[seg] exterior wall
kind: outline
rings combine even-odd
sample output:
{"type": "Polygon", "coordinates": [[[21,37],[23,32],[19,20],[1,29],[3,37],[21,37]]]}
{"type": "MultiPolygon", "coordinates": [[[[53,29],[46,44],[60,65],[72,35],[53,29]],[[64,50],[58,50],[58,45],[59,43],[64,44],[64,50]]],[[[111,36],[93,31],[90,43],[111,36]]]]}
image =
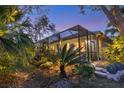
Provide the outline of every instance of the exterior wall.
{"type": "MultiPolygon", "coordinates": [[[[74,45],[75,48],[78,48],[79,46],[78,42],[78,38],[73,38],[75,39],[62,40],[60,42],[62,47],[63,46],[64,46],[66,43],[68,48],[72,46],[70,45],[74,45]]],[[[86,38],[82,37],[80,39],[80,46],[82,47],[81,52],[82,52],[86,51],[85,44],[85,39],[86,38]]],[[[55,42],[55,43],[50,44],[49,49],[50,47],[50,50],[56,51],[57,49],[57,44],[59,44],[59,42],[55,42]]]]}
{"type": "Polygon", "coordinates": [[[101,60],[105,58],[101,55],[103,55],[103,48],[107,47],[106,46],[106,43],[111,43],[109,41],[105,41],[106,38],[103,33],[101,36],[97,36],[97,46],[98,58],[101,60]]]}
{"type": "MultiPolygon", "coordinates": [[[[102,54],[102,48],[106,46],[103,46],[105,42],[104,40],[103,42],[103,39],[97,37],[93,37],[92,34],[90,38],[88,35],[88,40],[89,38],[88,43],[86,37],[87,36],[81,37],[80,38],[80,47],[82,47],[83,47],[81,51],[81,53],[85,53],[86,57],[89,55],[89,59],[92,60],[98,60],[99,59],[101,54],[102,54]],[[89,49],[87,51],[87,42],[88,44],[89,49]]],[[[72,45],[76,48],[78,48],[79,46],[78,38],[73,38],[75,39],[62,40],[59,42],[54,42],[56,43],[49,44],[49,49],[56,52],[57,50],[57,44],[59,44],[60,43],[62,47],[63,46],[64,46],[66,43],[68,48],[69,47],[72,45]]]]}
{"type": "Polygon", "coordinates": [[[81,52],[86,52],[86,37],[81,37],[80,40],[80,47],[82,48],[81,52]]]}
{"type": "Polygon", "coordinates": [[[99,45],[99,53],[101,54],[103,46],[102,45],[103,42],[102,39],[100,39],[98,40],[99,44],[98,47],[99,45]]]}
{"type": "Polygon", "coordinates": [[[49,49],[56,52],[57,50],[57,46],[58,42],[54,42],[56,43],[53,43],[49,45],[49,49]]]}

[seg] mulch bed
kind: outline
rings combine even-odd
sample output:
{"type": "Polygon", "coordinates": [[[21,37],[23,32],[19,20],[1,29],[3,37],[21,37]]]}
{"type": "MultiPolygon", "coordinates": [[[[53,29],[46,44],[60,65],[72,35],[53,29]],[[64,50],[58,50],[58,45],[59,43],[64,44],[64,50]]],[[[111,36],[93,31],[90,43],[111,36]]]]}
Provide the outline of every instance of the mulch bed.
{"type": "Polygon", "coordinates": [[[67,87],[65,86],[64,86],[64,82],[69,88],[68,81],[69,79],[69,83],[70,81],[71,87],[82,88],[124,88],[124,77],[122,77],[121,81],[117,82],[105,79],[106,78],[101,78],[96,76],[96,78],[92,79],[87,79],[80,77],[81,76],[77,74],[73,74],[69,75],[69,77],[68,80],[64,80],[60,79],[58,75],[58,71],[54,71],[53,69],[53,71],[49,69],[40,69],[36,70],[30,73],[20,72],[13,73],[7,76],[1,77],[0,78],[0,87],[3,88],[18,88],[16,87],[21,88],[49,88],[50,86],[54,87],[58,86],[56,87],[67,87]]]}
{"type": "Polygon", "coordinates": [[[21,72],[15,72],[17,73],[12,73],[8,75],[6,75],[0,76],[0,88],[7,88],[16,87],[20,87],[21,85],[25,80],[28,75],[27,73],[21,72]]]}

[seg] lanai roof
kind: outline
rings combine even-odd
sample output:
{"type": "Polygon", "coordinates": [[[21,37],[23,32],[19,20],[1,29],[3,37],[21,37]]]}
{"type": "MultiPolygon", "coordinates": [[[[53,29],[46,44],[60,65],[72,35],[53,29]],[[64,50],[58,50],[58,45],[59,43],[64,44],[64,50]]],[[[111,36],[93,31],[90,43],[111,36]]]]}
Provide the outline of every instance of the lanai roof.
{"type": "Polygon", "coordinates": [[[93,32],[89,31],[83,27],[79,25],[78,25],[71,27],[65,30],[54,34],[40,41],[43,41],[49,39],[50,41],[51,42],[58,41],[59,37],[60,38],[63,40],[71,39],[74,38],[78,37],[78,31],[80,34],[80,36],[84,36],[92,34],[95,35],[93,32]]]}

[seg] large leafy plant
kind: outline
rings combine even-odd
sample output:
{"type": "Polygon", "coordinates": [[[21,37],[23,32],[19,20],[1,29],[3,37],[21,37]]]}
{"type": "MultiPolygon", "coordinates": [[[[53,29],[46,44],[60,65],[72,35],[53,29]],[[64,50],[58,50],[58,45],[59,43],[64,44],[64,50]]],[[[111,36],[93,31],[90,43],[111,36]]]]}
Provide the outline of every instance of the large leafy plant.
{"type": "Polygon", "coordinates": [[[76,48],[75,50],[75,47],[69,47],[68,49],[67,44],[66,44],[62,47],[58,45],[57,48],[57,55],[59,59],[60,67],[60,77],[64,78],[68,78],[67,77],[65,70],[65,67],[69,65],[76,64],[74,63],[79,63],[80,61],[79,52],[80,48],[76,48]]]}
{"type": "Polygon", "coordinates": [[[18,21],[20,20],[23,13],[18,7],[19,6],[0,6],[0,13],[1,11],[0,20],[0,46],[1,54],[0,52],[1,57],[3,56],[0,61],[1,65],[0,64],[1,68],[1,72],[3,69],[3,73],[4,72],[8,70],[6,69],[11,70],[8,68],[12,66],[16,66],[15,64],[19,62],[23,64],[24,62],[24,64],[28,62],[28,61],[25,60],[29,59],[29,55],[33,55],[31,54],[33,43],[31,39],[32,38],[28,38],[30,37],[24,33],[23,33],[22,29],[23,31],[24,26],[21,25],[21,22],[19,25],[18,21]],[[6,64],[7,63],[9,64],[6,64]],[[7,68],[6,67],[7,65],[7,68]]]}
{"type": "Polygon", "coordinates": [[[92,75],[93,77],[95,72],[95,68],[90,62],[84,61],[83,61],[78,65],[76,66],[75,71],[79,74],[84,78],[92,78],[92,75]]]}
{"type": "Polygon", "coordinates": [[[113,40],[112,44],[107,44],[107,47],[105,48],[103,48],[104,57],[108,60],[112,62],[117,62],[115,61],[120,62],[124,62],[124,36],[122,35],[118,35],[117,37],[113,38],[113,40]]]}

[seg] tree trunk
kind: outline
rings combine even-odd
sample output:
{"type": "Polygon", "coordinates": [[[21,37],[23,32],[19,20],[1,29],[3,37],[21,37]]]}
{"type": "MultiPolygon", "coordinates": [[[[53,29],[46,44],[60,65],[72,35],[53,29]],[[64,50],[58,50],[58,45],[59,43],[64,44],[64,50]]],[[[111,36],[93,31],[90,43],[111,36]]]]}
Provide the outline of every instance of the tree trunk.
{"type": "Polygon", "coordinates": [[[66,71],[65,73],[64,67],[65,69],[64,65],[61,65],[60,68],[60,77],[63,78],[67,78],[66,71]]]}
{"type": "Polygon", "coordinates": [[[124,19],[121,14],[121,10],[120,10],[119,6],[113,6],[115,7],[110,10],[109,10],[105,7],[107,6],[101,5],[101,9],[102,9],[106,16],[113,26],[117,28],[120,33],[124,35],[124,19]]]}

